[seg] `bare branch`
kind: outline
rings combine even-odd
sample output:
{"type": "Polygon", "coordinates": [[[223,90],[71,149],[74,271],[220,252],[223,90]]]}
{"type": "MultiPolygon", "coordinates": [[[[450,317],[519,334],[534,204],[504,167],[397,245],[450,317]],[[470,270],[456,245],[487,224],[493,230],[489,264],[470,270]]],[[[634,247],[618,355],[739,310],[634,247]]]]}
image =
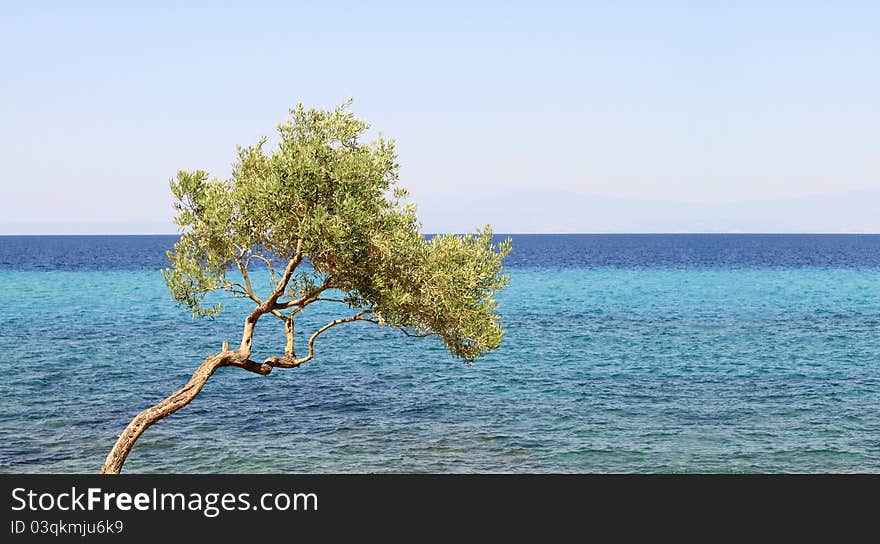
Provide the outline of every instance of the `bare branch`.
{"type": "Polygon", "coordinates": [[[331,328],[338,325],[355,321],[362,320],[364,315],[371,312],[368,310],[364,310],[350,317],[337,319],[328,323],[315,331],[308,340],[308,354],[301,358],[282,358],[274,357],[266,360],[267,363],[284,368],[290,368],[299,366],[311,360],[314,356],[314,345],[316,340],[319,335],[331,328]]]}
{"type": "Polygon", "coordinates": [[[258,363],[249,359],[244,359],[242,360],[236,359],[228,361],[227,366],[234,366],[264,376],[272,372],[271,371],[273,366],[265,363],[258,363]]]}
{"type": "Polygon", "coordinates": [[[295,368],[299,366],[303,363],[292,357],[288,357],[284,356],[281,357],[277,356],[271,356],[265,360],[263,364],[269,365],[273,368],[282,368],[286,369],[291,368],[295,368]]]}
{"type": "MultiPolygon", "coordinates": [[[[405,335],[409,337],[416,338],[425,338],[431,335],[429,333],[415,333],[410,331],[404,327],[399,325],[390,325],[401,331],[405,335]]],[[[359,320],[368,322],[376,324],[381,326],[385,323],[377,319],[364,318],[360,318],[359,320]]]]}
{"type": "Polygon", "coordinates": [[[431,333],[414,333],[409,331],[403,327],[399,326],[396,326],[400,331],[404,333],[406,336],[414,338],[425,338],[431,335],[429,334],[431,333]]]}
{"type": "Polygon", "coordinates": [[[272,365],[256,363],[240,353],[225,350],[208,357],[201,363],[187,383],[183,387],[155,405],[144,410],[134,418],[120,435],[107,457],[101,469],[102,474],[118,474],[134,444],[147,428],[190,403],[202,389],[207,381],[218,368],[232,366],[240,368],[262,375],[270,374],[272,365]]]}
{"type": "MultiPolygon", "coordinates": [[[[277,317],[284,319],[283,315],[276,311],[277,309],[276,304],[278,299],[284,292],[293,272],[303,259],[303,239],[297,241],[297,247],[294,257],[288,262],[283,275],[272,294],[264,301],[260,302],[258,306],[249,314],[245,320],[239,352],[246,358],[250,356],[255,325],[261,316],[266,313],[271,313],[277,317]]],[[[243,270],[246,268],[242,265],[243,270]]]]}
{"type": "Polygon", "coordinates": [[[237,282],[229,282],[228,280],[224,282],[224,288],[238,288],[241,292],[245,292],[246,290],[245,286],[237,282]]]}
{"type": "Polygon", "coordinates": [[[297,313],[309,304],[316,301],[321,293],[332,287],[330,276],[321,285],[298,299],[274,305],[275,309],[285,309],[293,307],[298,307],[293,313],[297,313]]]}
{"type": "Polygon", "coordinates": [[[244,288],[248,297],[259,305],[263,303],[255,294],[252,287],[248,272],[248,267],[246,263],[242,261],[241,257],[238,259],[236,259],[236,263],[242,275],[245,282],[244,288]]]}
{"type": "Polygon", "coordinates": [[[274,264],[271,260],[262,255],[256,254],[251,254],[248,258],[245,263],[246,268],[250,266],[250,261],[255,258],[261,260],[266,264],[270,274],[270,278],[273,283],[277,283],[277,275],[274,264]]]}
{"type": "Polygon", "coordinates": [[[275,289],[270,297],[266,300],[265,307],[265,311],[270,311],[274,309],[279,309],[276,305],[277,301],[286,289],[294,270],[296,269],[303,259],[303,240],[299,239],[294,257],[288,263],[281,278],[277,284],[275,289]]]}
{"type": "Polygon", "coordinates": [[[295,341],[294,328],[294,320],[292,315],[285,320],[285,331],[287,340],[285,350],[285,357],[295,359],[294,345],[295,341]]]}
{"type": "Polygon", "coordinates": [[[244,286],[236,282],[231,282],[227,280],[224,280],[221,288],[226,291],[232,293],[236,297],[248,297],[245,286],[244,286]]]}

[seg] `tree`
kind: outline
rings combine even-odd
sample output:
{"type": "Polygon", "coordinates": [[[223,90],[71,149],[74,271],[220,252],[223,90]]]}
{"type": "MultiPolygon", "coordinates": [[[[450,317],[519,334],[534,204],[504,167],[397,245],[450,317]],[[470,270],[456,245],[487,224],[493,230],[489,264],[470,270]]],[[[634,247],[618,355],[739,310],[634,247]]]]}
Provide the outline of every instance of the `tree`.
{"type": "Polygon", "coordinates": [[[183,388],[134,417],[117,440],[102,466],[101,473],[119,473],[135,442],[149,426],[189,404],[219,367],[235,367],[266,376],[274,369],[296,368],[314,359],[317,338],[335,326],[360,321],[398,329],[409,337],[438,337],[453,355],[469,363],[500,344],[504,332],[494,296],[507,282],[501,262],[511,248],[510,239],[495,245],[488,225],[474,234],[422,236],[413,204],[404,202],[407,190],[396,186],[399,168],[393,142],[380,138],[369,145],[360,141],[369,125],[349,113],[347,102],[332,111],[295,107],[286,122],[277,126],[280,141],[276,149],[265,153],[266,138],[251,147],[239,148],[231,179],[213,179],[204,171],[180,171],[171,182],[180,237],[168,255],[170,267],[162,271],[174,300],[189,308],[195,316],[214,316],[224,308],[220,303],[210,303],[217,293],[248,299],[254,307],[245,318],[239,348],[231,351],[225,341],[220,352],[206,357],[183,388]],[[281,321],[287,338],[283,353],[259,363],[250,359],[255,326],[263,316],[281,321]],[[338,305],[341,316],[312,331],[300,356],[295,349],[297,315],[309,305],[318,303],[338,305]],[[260,267],[269,284],[262,293],[255,269],[260,267]]]}

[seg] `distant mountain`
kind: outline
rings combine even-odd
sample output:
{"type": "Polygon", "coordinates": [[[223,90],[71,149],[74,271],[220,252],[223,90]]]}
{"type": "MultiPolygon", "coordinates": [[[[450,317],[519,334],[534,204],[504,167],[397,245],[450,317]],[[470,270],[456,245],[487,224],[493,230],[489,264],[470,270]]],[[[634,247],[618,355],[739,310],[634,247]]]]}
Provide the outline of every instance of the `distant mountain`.
{"type": "MultiPolygon", "coordinates": [[[[731,203],[704,203],[646,200],[583,196],[573,193],[528,190],[496,193],[469,193],[459,196],[449,193],[421,198],[414,196],[426,232],[465,232],[489,222],[497,232],[534,233],[640,233],[708,232],[713,233],[759,232],[856,233],[880,233],[880,191],[864,191],[820,197],[746,201],[731,203]]],[[[104,222],[4,222],[0,219],[0,234],[173,234],[177,232],[170,218],[166,220],[139,220],[104,222]]]]}
{"type": "Polygon", "coordinates": [[[177,234],[177,228],[170,219],[166,221],[134,220],[129,221],[61,222],[57,221],[29,222],[4,222],[0,219],[0,234],[81,234],[85,235],[92,234],[177,234]]]}
{"type": "Polygon", "coordinates": [[[419,214],[427,232],[472,230],[475,226],[490,223],[497,232],[585,232],[589,233],[622,232],[632,233],[643,232],[779,232],[880,233],[880,191],[868,191],[827,196],[729,203],[700,203],[595,197],[559,192],[519,191],[493,194],[466,194],[457,200],[453,195],[424,199],[419,203],[419,214]]]}

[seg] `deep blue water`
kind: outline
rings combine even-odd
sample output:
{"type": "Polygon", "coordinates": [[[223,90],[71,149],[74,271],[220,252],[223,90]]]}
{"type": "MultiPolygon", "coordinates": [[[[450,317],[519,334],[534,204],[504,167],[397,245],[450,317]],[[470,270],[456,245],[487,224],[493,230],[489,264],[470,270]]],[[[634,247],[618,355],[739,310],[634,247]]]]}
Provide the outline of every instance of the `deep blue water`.
{"type": "MultiPolygon", "coordinates": [[[[498,241],[510,236],[516,239],[514,250],[504,263],[509,268],[529,267],[550,268],[610,267],[652,268],[659,267],[684,268],[707,267],[747,268],[752,267],[880,267],[880,235],[823,235],[757,234],[736,235],[702,234],[596,234],[528,235],[496,235],[498,241]]],[[[0,236],[0,269],[19,270],[131,270],[167,267],[165,253],[177,239],[176,235],[114,236],[0,236]]]]}
{"type": "MultiPolygon", "coordinates": [[[[193,404],[146,431],[126,464],[127,472],[879,472],[880,461],[880,235],[513,235],[514,251],[506,261],[512,284],[499,296],[507,333],[503,346],[469,367],[453,360],[436,341],[408,339],[366,323],[339,328],[321,338],[316,359],[305,367],[260,377],[235,369],[220,369],[193,404]]],[[[0,345],[6,355],[0,363],[0,472],[96,472],[120,430],[135,413],[183,385],[202,358],[239,337],[245,304],[233,303],[217,320],[195,320],[171,302],[159,273],[174,236],[0,237],[0,345]]],[[[276,353],[283,345],[283,330],[269,320],[261,321],[256,339],[257,358],[276,353]]],[[[334,317],[330,308],[315,308],[298,328],[303,332],[334,317]]]]}

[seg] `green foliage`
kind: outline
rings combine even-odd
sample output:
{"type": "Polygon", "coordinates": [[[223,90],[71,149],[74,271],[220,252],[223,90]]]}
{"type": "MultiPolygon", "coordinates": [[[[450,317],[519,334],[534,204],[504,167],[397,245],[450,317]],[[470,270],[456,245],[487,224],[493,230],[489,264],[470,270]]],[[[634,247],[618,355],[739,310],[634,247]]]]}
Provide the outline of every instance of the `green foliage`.
{"type": "MultiPolygon", "coordinates": [[[[422,235],[413,204],[405,204],[406,191],[396,186],[399,168],[393,142],[380,138],[369,145],[359,141],[369,126],[348,112],[348,101],[332,111],[294,108],[288,121],[278,126],[280,141],[276,149],[265,152],[265,138],[252,147],[241,148],[230,180],[212,179],[204,171],[180,172],[171,184],[181,237],[169,255],[171,266],[163,272],[174,299],[190,308],[195,315],[212,316],[223,308],[205,304],[205,295],[220,290],[263,303],[276,288],[284,291],[269,311],[286,319],[327,289],[342,291],[345,304],[375,323],[397,327],[412,335],[436,335],[454,355],[469,361],[498,346],[504,335],[494,296],[506,283],[501,261],[511,248],[510,240],[494,246],[489,226],[472,235],[439,235],[428,240],[422,235]],[[248,271],[255,262],[270,267],[271,284],[263,295],[249,282],[248,271]],[[282,280],[284,268],[296,258],[298,243],[311,266],[294,272],[287,283],[282,280]]],[[[341,317],[351,314],[341,305],[341,317]]]]}

